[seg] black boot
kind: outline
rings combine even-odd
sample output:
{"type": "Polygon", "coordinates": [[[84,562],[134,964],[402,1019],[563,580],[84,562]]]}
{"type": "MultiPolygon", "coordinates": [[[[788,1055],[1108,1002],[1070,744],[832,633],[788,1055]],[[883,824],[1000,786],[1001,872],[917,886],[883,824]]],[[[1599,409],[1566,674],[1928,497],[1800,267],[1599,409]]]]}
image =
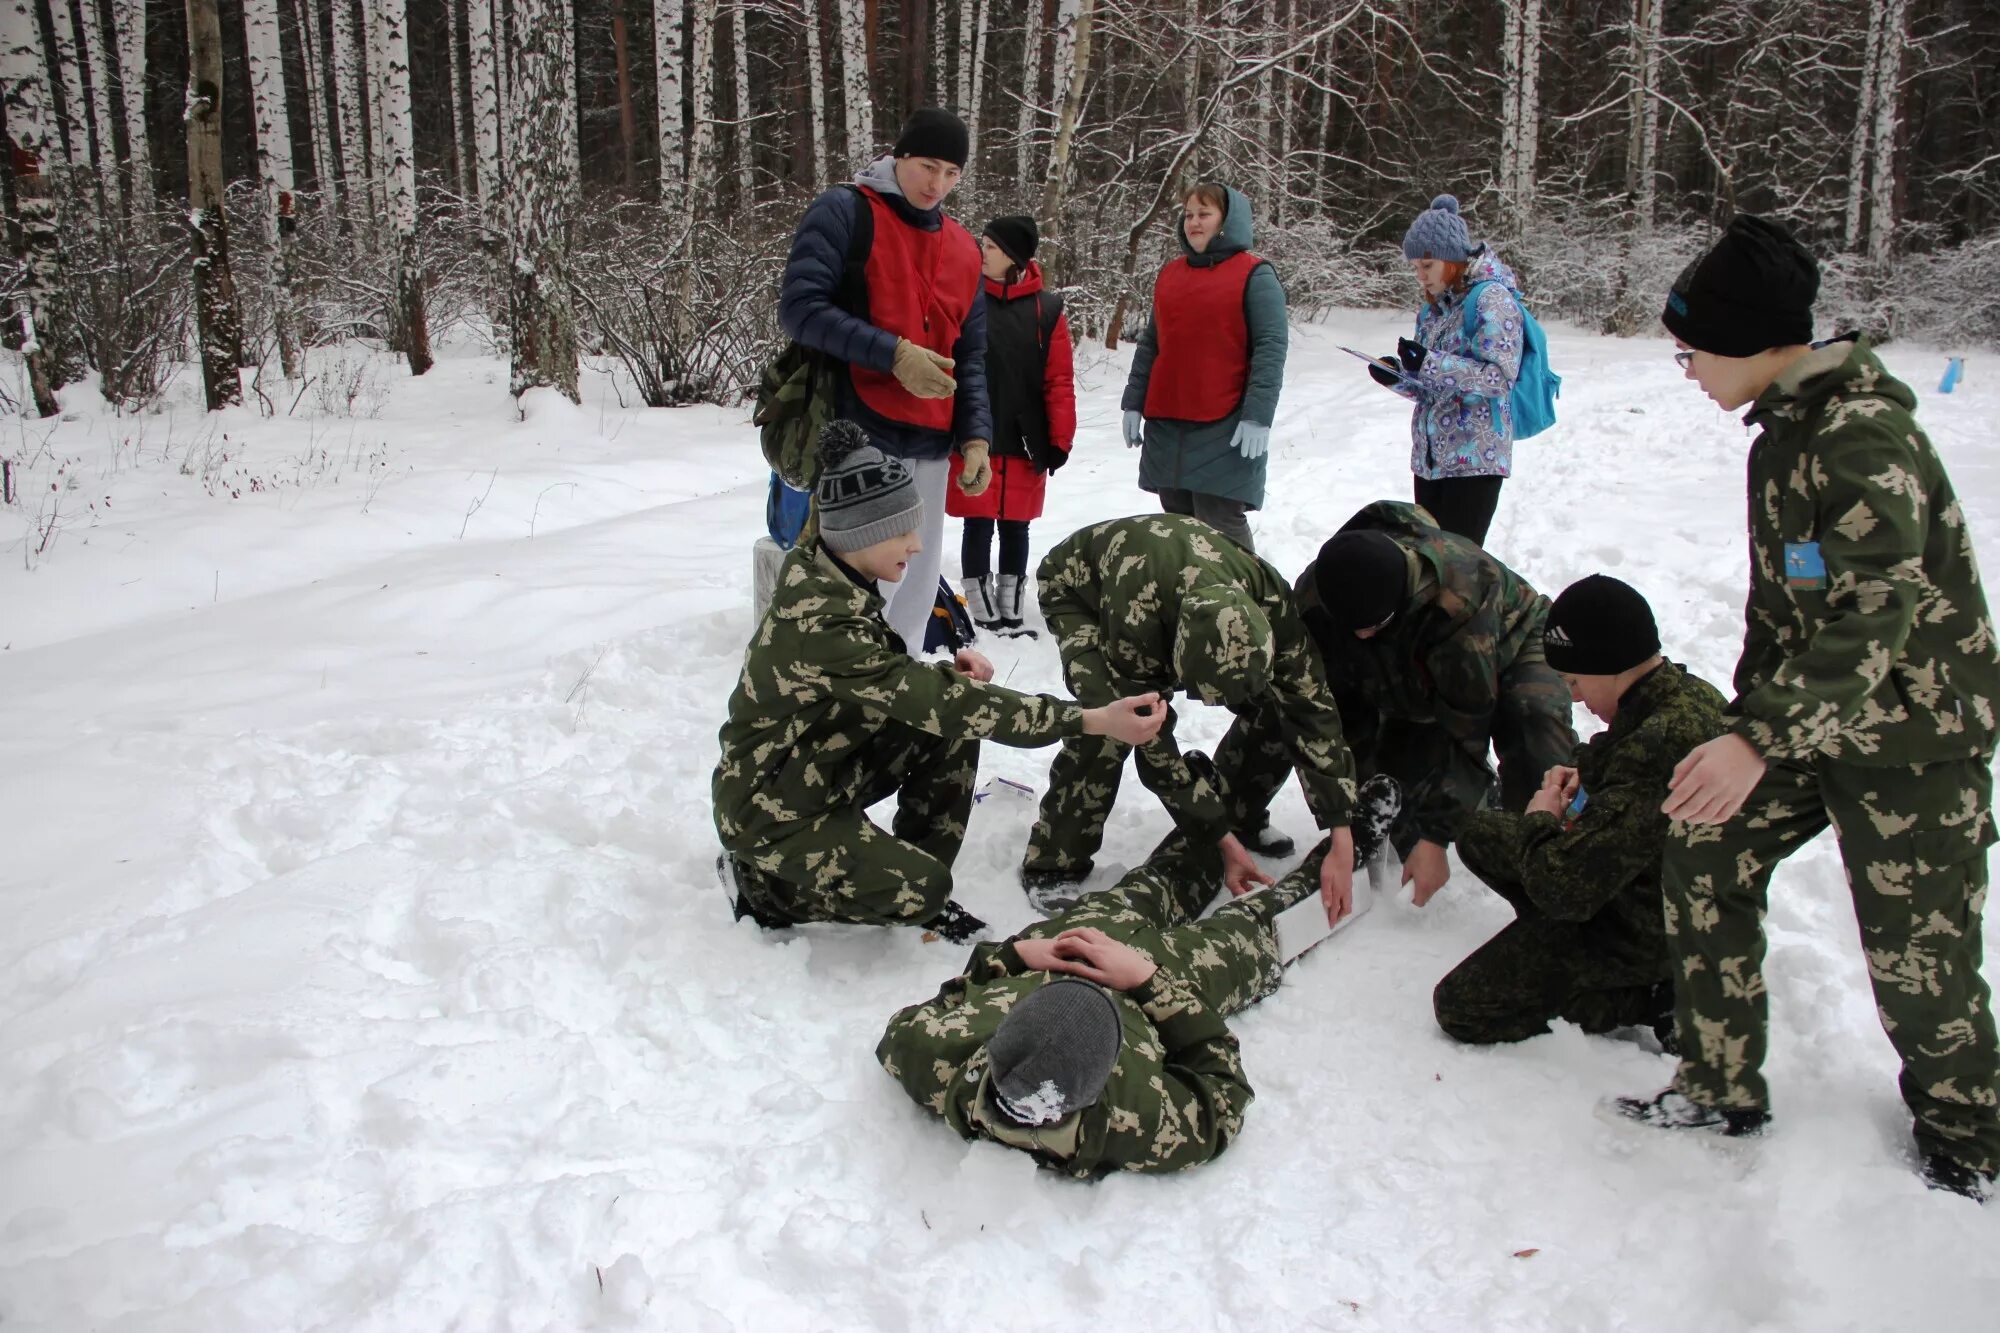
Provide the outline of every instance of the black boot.
{"type": "Polygon", "coordinates": [[[1651,1021],[1650,1026],[1662,1052],[1667,1055],[1678,1057],[1681,1053],[1677,1038],[1674,986],[1670,980],[1658,983],[1654,986],[1648,1006],[1655,1015],[1651,1021]]]}
{"type": "Polygon", "coordinates": [[[933,917],[921,923],[921,928],[935,933],[948,942],[955,944],[968,943],[984,934],[988,929],[986,923],[969,912],[954,900],[948,900],[942,910],[933,917]]]}
{"type": "Polygon", "coordinates": [[[1920,1174],[1929,1188],[1958,1194],[1983,1205],[1995,1197],[1996,1177],[1993,1172],[1984,1172],[1941,1154],[1929,1154],[1924,1157],[1920,1174]]]}
{"type": "Polygon", "coordinates": [[[742,887],[747,877],[741,872],[735,860],[725,852],[718,855],[716,862],[717,876],[729,900],[734,920],[751,919],[761,928],[767,930],[786,929],[793,923],[758,907],[742,887]]]}
{"type": "Polygon", "coordinates": [[[1360,869],[1372,861],[1383,845],[1402,810],[1402,791],[1396,780],[1385,774],[1377,774],[1364,781],[1358,789],[1355,809],[1350,826],[1355,856],[1355,868],[1360,869]]]}
{"type": "Polygon", "coordinates": [[[1255,827],[1247,826],[1233,830],[1234,834],[1247,850],[1257,855],[1272,858],[1282,858],[1290,856],[1295,851],[1295,843],[1292,838],[1271,826],[1267,811],[1255,827]]]}

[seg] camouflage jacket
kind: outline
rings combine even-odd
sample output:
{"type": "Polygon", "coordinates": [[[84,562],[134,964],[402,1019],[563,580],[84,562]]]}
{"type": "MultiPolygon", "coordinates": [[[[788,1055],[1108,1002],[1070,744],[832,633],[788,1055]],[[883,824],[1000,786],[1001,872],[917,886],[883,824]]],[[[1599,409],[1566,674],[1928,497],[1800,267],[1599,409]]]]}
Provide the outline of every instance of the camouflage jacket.
{"type": "Polygon", "coordinates": [[[716,827],[725,849],[747,853],[797,823],[854,803],[862,786],[867,737],[894,722],[938,736],[988,739],[1016,747],[1035,747],[1082,733],[1082,707],[1048,695],[1032,696],[972,680],[944,662],[914,662],[882,617],[883,600],[873,586],[857,582],[816,542],[788,553],[780,569],[773,600],[749,646],[720,736],[721,757],[711,781],[716,827]]]}
{"type": "Polygon", "coordinates": [[[1661,809],[1674,768],[1692,748],[1723,733],[1726,723],[1722,693],[1676,664],[1667,661],[1627,689],[1609,726],[1578,748],[1571,763],[1578,771],[1578,793],[1561,815],[1480,810],[1468,815],[1456,839],[1470,858],[1507,868],[1536,907],[1553,919],[1573,922],[1596,921],[1642,956],[1664,958],[1666,951],[1659,868],[1669,821],[1661,809]]]}
{"type": "MultiPolygon", "coordinates": [[[[906,1008],[892,1018],[876,1050],[877,1058],[917,1104],[940,1116],[965,1140],[984,1137],[1033,1154],[1042,1165],[1078,1178],[1096,1178],[1116,1170],[1170,1172],[1201,1164],[1220,1154],[1239,1132],[1253,1093],[1242,1070],[1238,1044],[1220,1013],[1203,1003],[1194,987],[1161,965],[1142,987],[1115,993],[1123,1026],[1122,1052],[1098,1101],[1052,1126],[1033,1128],[1015,1126],[991,1110],[987,1044],[1013,1003],[1050,980],[1052,973],[1027,970],[1010,941],[976,946],[963,974],[947,982],[933,1000],[906,1008]]],[[[1137,926],[1119,936],[1155,959],[1167,957],[1156,930],[1137,926]]],[[[1042,922],[1014,939],[1060,932],[1060,923],[1042,922]]]]}
{"type": "Polygon", "coordinates": [[[1745,420],[1763,429],[1749,456],[1750,581],[1744,650],[1735,674],[1734,730],[1772,759],[1819,755],[1865,765],[1905,765],[1993,753],[2000,686],[2000,652],[1977,570],[1969,527],[1940,458],[1913,419],[1914,395],[1886,372],[1864,338],[1817,347],[1760,397],[1745,420]]]}
{"type": "MultiPolygon", "coordinates": [[[[1270,664],[1267,684],[1250,706],[1271,705],[1279,715],[1284,739],[1315,818],[1324,829],[1348,825],[1355,800],[1353,765],[1341,732],[1340,716],[1288,587],[1275,569],[1193,518],[1165,514],[1118,519],[1083,528],[1053,547],[1038,567],[1038,600],[1063,660],[1067,682],[1078,701],[1094,706],[1141,691],[1201,690],[1202,662],[1175,660],[1182,605],[1210,588],[1235,589],[1261,610],[1270,628],[1270,643],[1253,646],[1270,664]]],[[[1137,749],[1136,762],[1141,782],[1161,799],[1181,829],[1215,842],[1230,829],[1222,796],[1183,761],[1174,737],[1172,717],[1153,742],[1137,749]]]]}
{"type": "Polygon", "coordinates": [[[1321,611],[1310,566],[1294,585],[1296,602],[1316,644],[1353,750],[1376,757],[1371,770],[1392,774],[1414,798],[1407,817],[1420,836],[1446,842],[1460,817],[1477,806],[1491,784],[1487,756],[1501,676],[1524,651],[1539,655],[1549,600],[1471,541],[1438,528],[1425,511],[1410,503],[1379,501],[1365,508],[1341,529],[1380,528],[1405,550],[1412,590],[1404,607],[1383,631],[1367,641],[1336,628],[1321,611]]]}

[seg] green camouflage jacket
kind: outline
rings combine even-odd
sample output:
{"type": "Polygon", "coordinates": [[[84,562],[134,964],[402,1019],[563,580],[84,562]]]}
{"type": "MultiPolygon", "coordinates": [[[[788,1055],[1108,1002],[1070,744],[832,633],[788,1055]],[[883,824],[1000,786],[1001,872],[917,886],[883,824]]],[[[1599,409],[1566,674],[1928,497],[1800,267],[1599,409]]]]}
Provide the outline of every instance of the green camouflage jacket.
{"type": "Polygon", "coordinates": [[[780,569],[773,600],[748,649],[720,736],[722,754],[711,781],[716,828],[725,849],[747,853],[792,825],[855,802],[863,781],[867,738],[892,721],[938,736],[985,739],[1016,747],[1035,747],[1082,733],[1082,707],[1047,695],[1032,696],[974,681],[944,662],[914,662],[881,616],[884,601],[872,585],[857,583],[816,543],[790,551],[780,569]]]}
{"type": "MultiPolygon", "coordinates": [[[[1315,819],[1324,829],[1348,825],[1355,800],[1353,765],[1341,732],[1339,712],[1287,586],[1275,569],[1195,519],[1175,514],[1116,519],[1079,530],[1053,548],[1038,567],[1038,600],[1064,662],[1066,680],[1078,700],[1093,707],[1136,692],[1184,690],[1241,714],[1269,703],[1280,716],[1284,738],[1315,819]],[[1248,636],[1204,635],[1198,643],[1179,631],[1202,606],[1246,603],[1262,614],[1252,618],[1248,636]],[[1218,679],[1217,667],[1229,668],[1231,685],[1218,679]],[[1247,679],[1253,686],[1249,696],[1234,688],[1247,679]]],[[[1231,828],[1221,796],[1181,759],[1170,718],[1155,740],[1137,751],[1139,777],[1190,835],[1216,842],[1231,828]]]]}
{"type": "Polygon", "coordinates": [[[1972,536],[1942,462],[1912,416],[1916,399],[1906,386],[1889,376],[1864,338],[1817,347],[1760,397],[1745,420],[1763,429],[1749,456],[1750,588],[1743,653],[1735,674],[1734,729],[1770,758],[1827,757],[1865,765],[1905,765],[1993,753],[2000,686],[2000,652],[1975,563],[1972,536]]]}
{"type": "MultiPolygon", "coordinates": [[[[1243,1073],[1237,1042],[1220,1013],[1205,1005],[1194,987],[1161,965],[1143,987],[1115,993],[1123,1025],[1123,1049],[1099,1100],[1050,1127],[1015,1127],[991,1111],[987,1043],[1014,1002],[1051,980],[1052,973],[1026,970],[1011,941],[976,946],[963,974],[946,983],[935,998],[895,1014],[878,1045],[876,1057],[917,1104],[942,1117],[963,1139],[984,1137],[1033,1154],[1042,1165],[1078,1178],[1096,1178],[1114,1171],[1170,1172],[1201,1164],[1220,1154],[1239,1132],[1253,1093],[1243,1073]]],[[[1136,929],[1123,934],[1125,941],[1156,959],[1168,956],[1155,931],[1136,929]]],[[[1041,923],[1016,938],[1039,934],[1041,923]]]]}
{"type": "Polygon", "coordinates": [[[1627,942],[1637,958],[1666,957],[1660,878],[1661,857],[1669,821],[1661,809],[1674,767],[1695,747],[1725,731],[1724,698],[1712,685],[1667,661],[1626,691],[1611,724],[1576,750],[1572,763],[1579,775],[1578,793],[1561,815],[1478,810],[1467,817],[1456,839],[1469,858],[1507,868],[1533,903],[1551,918],[1570,922],[1598,921],[1607,937],[1627,942]]]}
{"type": "Polygon", "coordinates": [[[1460,816],[1476,807],[1491,785],[1487,756],[1501,676],[1525,650],[1538,654],[1549,601],[1521,577],[1467,539],[1445,531],[1414,504],[1381,500],[1365,508],[1341,529],[1379,528],[1402,546],[1409,564],[1411,593],[1402,611],[1376,636],[1365,641],[1335,627],[1320,608],[1310,566],[1293,587],[1298,607],[1316,643],[1354,752],[1374,755],[1374,769],[1396,777],[1406,793],[1415,793],[1407,818],[1421,837],[1447,842],[1460,816]]]}

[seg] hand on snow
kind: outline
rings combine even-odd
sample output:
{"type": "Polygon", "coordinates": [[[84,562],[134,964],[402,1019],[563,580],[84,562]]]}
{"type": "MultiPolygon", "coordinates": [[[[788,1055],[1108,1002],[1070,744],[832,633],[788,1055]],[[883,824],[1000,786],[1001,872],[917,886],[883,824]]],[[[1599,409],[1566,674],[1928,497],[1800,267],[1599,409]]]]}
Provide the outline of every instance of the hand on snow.
{"type": "Polygon", "coordinates": [[[1270,427],[1246,420],[1240,420],[1235,430],[1232,443],[1245,459],[1255,459],[1264,455],[1268,447],[1270,427]]]}
{"type": "Polygon", "coordinates": [[[1429,840],[1419,840],[1404,866],[1402,884],[1415,886],[1413,898],[1414,904],[1422,908],[1443,887],[1450,877],[1450,870],[1443,845],[1429,840]]]}
{"type": "Polygon", "coordinates": [[[1106,736],[1132,746],[1147,744],[1157,735],[1167,716],[1167,709],[1156,692],[1124,698],[1104,707],[1086,709],[1084,713],[1084,730],[1087,735],[1106,736]]]}
{"type": "Polygon", "coordinates": [[[1353,894],[1354,853],[1352,831],[1346,825],[1331,830],[1331,844],[1322,861],[1319,874],[1320,896],[1326,912],[1329,926],[1337,925],[1352,910],[1353,894]]]}
{"type": "Polygon", "coordinates": [[[994,675],[994,669],[990,660],[975,650],[968,648],[958,650],[954,657],[954,666],[961,672],[980,682],[990,682],[994,675]]]}
{"type": "Polygon", "coordinates": [[[1089,979],[1112,990],[1130,990],[1146,983],[1157,969],[1155,964],[1132,946],[1112,938],[1095,927],[1081,927],[1065,931],[1055,938],[1056,969],[1089,979]]]}
{"type": "Polygon", "coordinates": [[[1223,861],[1224,884],[1232,895],[1241,896],[1258,886],[1273,884],[1273,879],[1262,871],[1238,838],[1232,833],[1224,836],[1219,843],[1223,861]]]}
{"type": "Polygon", "coordinates": [[[939,399],[952,397],[957,384],[951,374],[956,362],[905,339],[899,339],[894,356],[893,374],[906,390],[918,398],[939,399]]]}
{"type": "Polygon", "coordinates": [[[969,497],[978,496],[988,488],[992,477],[992,469],[989,456],[990,447],[987,441],[973,438],[962,445],[960,451],[963,464],[957,483],[962,492],[969,497]]]}
{"type": "Polygon", "coordinates": [[[1399,378],[1394,368],[1398,363],[1398,359],[1393,353],[1380,358],[1381,364],[1371,364],[1368,368],[1369,373],[1374,380],[1385,387],[1395,388],[1399,382],[1399,378]]]}
{"type": "Polygon", "coordinates": [[[1144,420],[1141,411],[1128,410],[1123,413],[1122,427],[1124,440],[1128,448],[1136,448],[1142,446],[1144,439],[1144,420]]]}
{"type": "Polygon", "coordinates": [[[1427,356],[1427,347],[1408,338],[1399,338],[1398,347],[1398,358],[1405,372],[1413,377],[1419,374],[1427,356]]]}
{"type": "Polygon", "coordinates": [[[1677,766],[1669,783],[1670,794],[1661,808],[1670,818],[1693,824],[1721,824],[1732,818],[1761,780],[1766,768],[1766,760],[1747,740],[1731,732],[1695,748],[1677,766]]]}

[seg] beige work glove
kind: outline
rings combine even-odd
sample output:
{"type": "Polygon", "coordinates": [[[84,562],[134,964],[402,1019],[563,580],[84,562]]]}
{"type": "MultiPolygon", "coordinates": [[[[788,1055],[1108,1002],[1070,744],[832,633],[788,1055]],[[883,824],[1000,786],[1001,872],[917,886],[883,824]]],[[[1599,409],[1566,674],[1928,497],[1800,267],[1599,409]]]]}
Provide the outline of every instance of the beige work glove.
{"type": "Polygon", "coordinates": [[[955,393],[956,383],[950,372],[956,366],[954,361],[899,337],[893,361],[893,374],[903,387],[916,397],[928,399],[950,398],[955,393]]]}
{"type": "Polygon", "coordinates": [[[963,465],[957,484],[963,493],[969,497],[975,497],[983,493],[989,486],[992,476],[988,440],[973,439],[964,443],[960,448],[963,465]]]}

